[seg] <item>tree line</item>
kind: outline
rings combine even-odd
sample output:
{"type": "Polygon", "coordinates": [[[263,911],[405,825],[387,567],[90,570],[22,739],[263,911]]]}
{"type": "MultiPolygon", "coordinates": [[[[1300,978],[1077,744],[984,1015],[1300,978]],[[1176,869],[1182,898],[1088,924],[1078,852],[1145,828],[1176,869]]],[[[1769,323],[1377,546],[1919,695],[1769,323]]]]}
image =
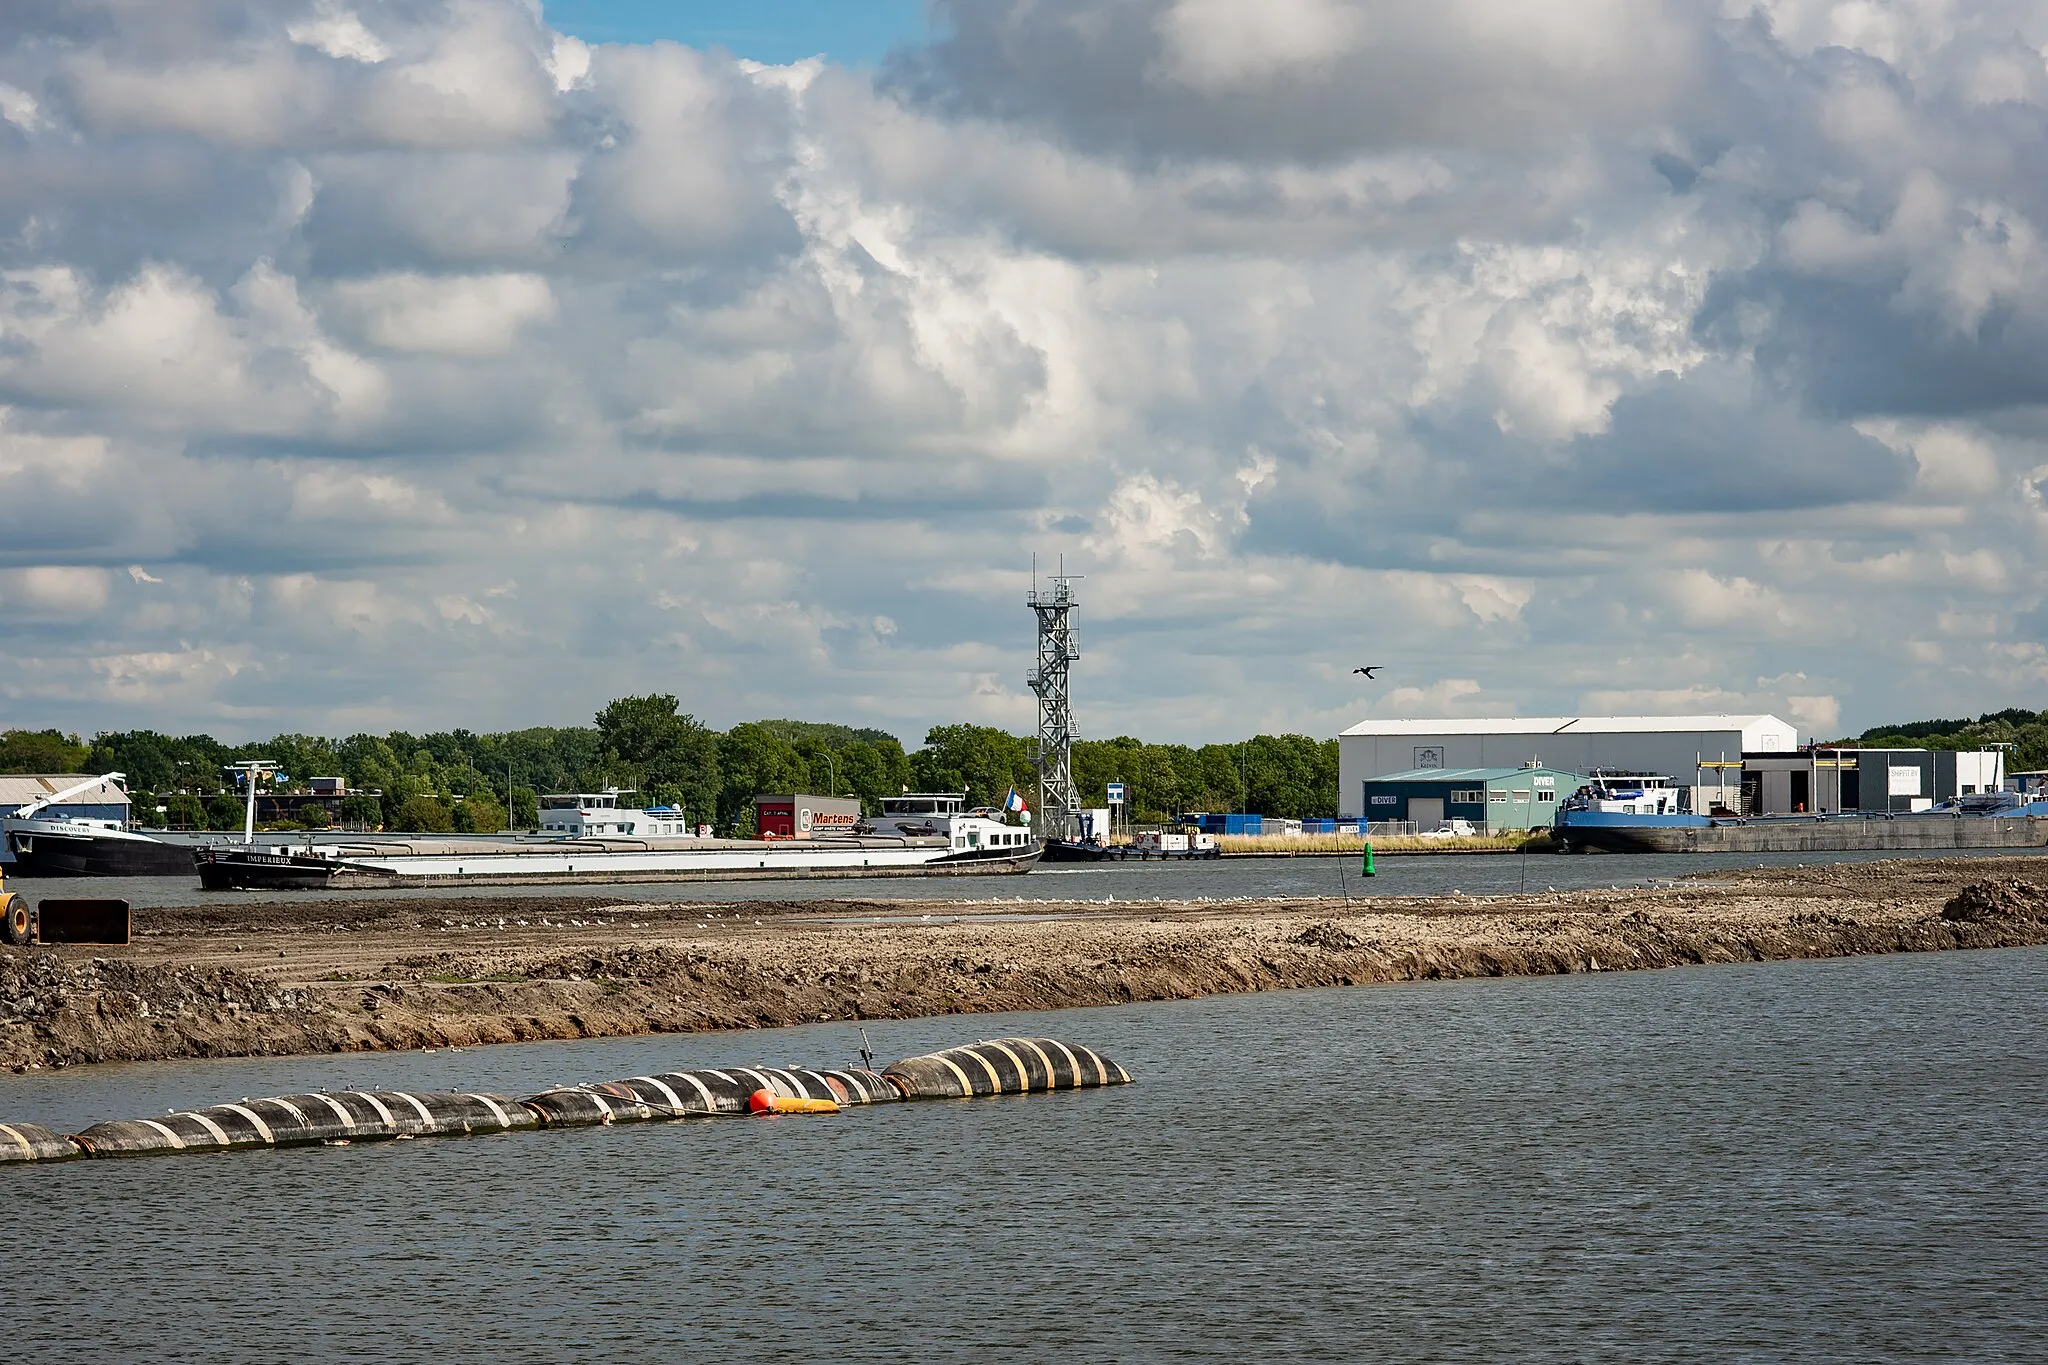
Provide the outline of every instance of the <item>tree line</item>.
{"type": "MultiPolygon", "coordinates": [[[[228,744],[205,734],[173,736],[147,730],[104,732],[87,741],[53,730],[0,732],[0,772],[124,772],[139,814],[161,806],[174,827],[240,828],[244,807],[227,765],[252,758],[275,762],[284,776],[277,789],[303,791],[312,777],[340,777],[352,793],[341,804],[344,825],[438,832],[535,827],[539,793],[625,789],[724,831],[752,832],[755,795],[790,791],[857,796],[869,814],[879,813],[881,798],[908,790],[966,792],[970,805],[1000,806],[1012,789],[1036,806],[1032,740],[994,727],[960,724],[933,726],[915,752],[882,730],[785,719],[749,722],[718,732],[683,711],[677,697],[659,694],[615,699],[585,727],[539,727],[500,733],[358,734],[339,739],[292,733],[248,744],[228,744]]],[[[1101,805],[1108,781],[1126,783],[1131,818],[1152,823],[1195,811],[1247,811],[1286,818],[1335,813],[1337,742],[1298,735],[1261,735],[1241,742],[1196,746],[1151,744],[1132,737],[1076,742],[1071,761],[1083,805],[1101,805]]]]}
{"type": "Polygon", "coordinates": [[[1971,751],[1998,743],[2010,744],[2006,765],[2008,772],[2048,769],[2048,712],[2012,708],[1981,714],[1977,719],[1936,719],[1885,725],[1866,730],[1859,738],[1840,742],[1871,747],[1912,747],[1945,750],[1971,751]]]}
{"type": "MultiPolygon", "coordinates": [[[[235,760],[268,759],[288,776],[281,788],[302,790],[311,776],[341,777],[354,793],[342,803],[344,824],[427,831],[484,831],[537,825],[537,794],[622,788],[686,811],[690,821],[751,833],[755,795],[780,790],[857,796],[871,815],[882,797],[905,790],[965,791],[972,805],[1000,805],[1011,789],[1036,802],[1032,740],[994,727],[957,724],[933,726],[915,752],[883,730],[784,719],[747,722],[721,732],[697,722],[672,695],[616,699],[582,727],[539,727],[485,735],[463,730],[327,738],[293,733],[238,746],[203,735],[172,736],[146,730],[104,732],[87,741],[55,730],[0,730],[0,773],[125,772],[139,811],[163,805],[170,824],[239,829],[243,805],[225,770],[235,760]]],[[[1072,768],[1083,805],[1102,805],[1107,782],[1125,782],[1133,820],[1155,823],[1195,811],[1242,811],[1289,818],[1334,814],[1337,803],[1337,742],[1283,734],[1199,746],[1152,744],[1130,736],[1075,742],[1072,768]]],[[[1969,719],[1916,721],[1875,727],[1841,744],[1962,749],[2009,742],[2008,770],[2048,768],[2048,713],[2012,708],[1969,719]]]]}

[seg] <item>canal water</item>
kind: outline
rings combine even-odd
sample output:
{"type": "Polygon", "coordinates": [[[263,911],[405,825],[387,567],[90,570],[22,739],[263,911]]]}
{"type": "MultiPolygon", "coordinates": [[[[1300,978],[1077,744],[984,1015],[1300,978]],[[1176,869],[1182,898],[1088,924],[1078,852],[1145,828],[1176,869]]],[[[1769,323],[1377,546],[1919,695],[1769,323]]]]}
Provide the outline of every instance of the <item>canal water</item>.
{"type": "MultiPolygon", "coordinates": [[[[12,1360],[604,1359],[1177,1360],[2039,1361],[2048,1318],[2048,1160],[2040,1130],[2048,1105],[2048,950],[2018,950],[1245,995],[1179,1003],[870,1026],[886,1057],[1012,1031],[1063,1035],[1106,1051],[1138,1079],[1112,1091],[883,1107],[829,1118],[734,1119],[319,1149],[0,1168],[12,1360]]],[[[849,1062],[858,1035],[825,1025],[784,1031],[513,1046],[419,1054],[111,1067],[0,1078],[0,1114],[59,1125],[306,1087],[526,1088],[707,1063],[849,1062]]]]}
{"type": "Polygon", "coordinates": [[[1823,854],[1637,854],[1633,855],[1479,854],[1387,855],[1376,859],[1377,876],[1364,878],[1359,856],[1239,857],[1208,861],[1041,865],[1025,875],[714,881],[559,887],[446,886],[368,891],[202,892],[194,878],[17,879],[9,885],[31,897],[120,896],[137,908],[225,902],[237,896],[298,901],[435,898],[456,895],[528,897],[613,897],[643,901],[722,901],[816,899],[933,900],[1076,900],[1329,895],[1336,896],[1483,894],[1549,888],[1564,890],[1648,884],[1681,876],[1763,866],[1850,863],[1902,857],[2041,857],[2048,867],[2048,850],[1999,849],[1915,852],[1842,852],[1823,854]]]}

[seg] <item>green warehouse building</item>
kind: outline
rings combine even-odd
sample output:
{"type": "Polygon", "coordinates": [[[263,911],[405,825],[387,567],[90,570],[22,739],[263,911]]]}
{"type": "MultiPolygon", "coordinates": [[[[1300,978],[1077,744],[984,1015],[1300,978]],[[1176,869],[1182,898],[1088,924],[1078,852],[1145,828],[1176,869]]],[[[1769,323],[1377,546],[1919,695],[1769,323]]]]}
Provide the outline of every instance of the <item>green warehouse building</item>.
{"type": "Polygon", "coordinates": [[[1509,768],[1413,769],[1363,780],[1364,810],[1369,821],[1412,821],[1424,832],[1453,819],[1464,819],[1484,831],[1497,832],[1550,826],[1560,803],[1584,783],[1582,776],[1544,767],[1509,768]]]}

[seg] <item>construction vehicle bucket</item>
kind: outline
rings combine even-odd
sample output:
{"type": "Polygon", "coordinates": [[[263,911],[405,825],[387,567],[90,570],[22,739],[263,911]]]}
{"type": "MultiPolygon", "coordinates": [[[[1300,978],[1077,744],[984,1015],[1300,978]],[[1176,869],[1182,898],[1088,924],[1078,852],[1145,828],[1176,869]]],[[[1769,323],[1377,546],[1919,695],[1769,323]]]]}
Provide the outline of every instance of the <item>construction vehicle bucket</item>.
{"type": "Polygon", "coordinates": [[[131,941],[132,918],[129,904],[125,899],[103,898],[49,898],[39,902],[36,937],[40,942],[50,944],[64,943],[125,945],[131,941]]]}

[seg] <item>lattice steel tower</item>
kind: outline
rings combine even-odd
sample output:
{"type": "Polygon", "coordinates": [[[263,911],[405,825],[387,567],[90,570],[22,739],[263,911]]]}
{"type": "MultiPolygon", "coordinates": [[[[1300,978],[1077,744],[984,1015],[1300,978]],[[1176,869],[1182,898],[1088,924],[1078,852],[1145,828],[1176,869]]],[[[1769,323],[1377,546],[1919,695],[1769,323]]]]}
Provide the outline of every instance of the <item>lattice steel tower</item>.
{"type": "Polygon", "coordinates": [[[1071,749],[1074,733],[1069,687],[1069,665],[1079,657],[1073,646],[1069,617],[1075,604],[1069,584],[1083,577],[1065,575],[1063,571],[1051,579],[1051,588],[1040,591],[1035,574],[1028,602],[1036,614],[1038,625],[1037,669],[1027,681],[1039,700],[1037,761],[1038,777],[1038,812],[1035,831],[1043,839],[1070,839],[1078,834],[1078,799],[1072,776],[1071,749]]]}

